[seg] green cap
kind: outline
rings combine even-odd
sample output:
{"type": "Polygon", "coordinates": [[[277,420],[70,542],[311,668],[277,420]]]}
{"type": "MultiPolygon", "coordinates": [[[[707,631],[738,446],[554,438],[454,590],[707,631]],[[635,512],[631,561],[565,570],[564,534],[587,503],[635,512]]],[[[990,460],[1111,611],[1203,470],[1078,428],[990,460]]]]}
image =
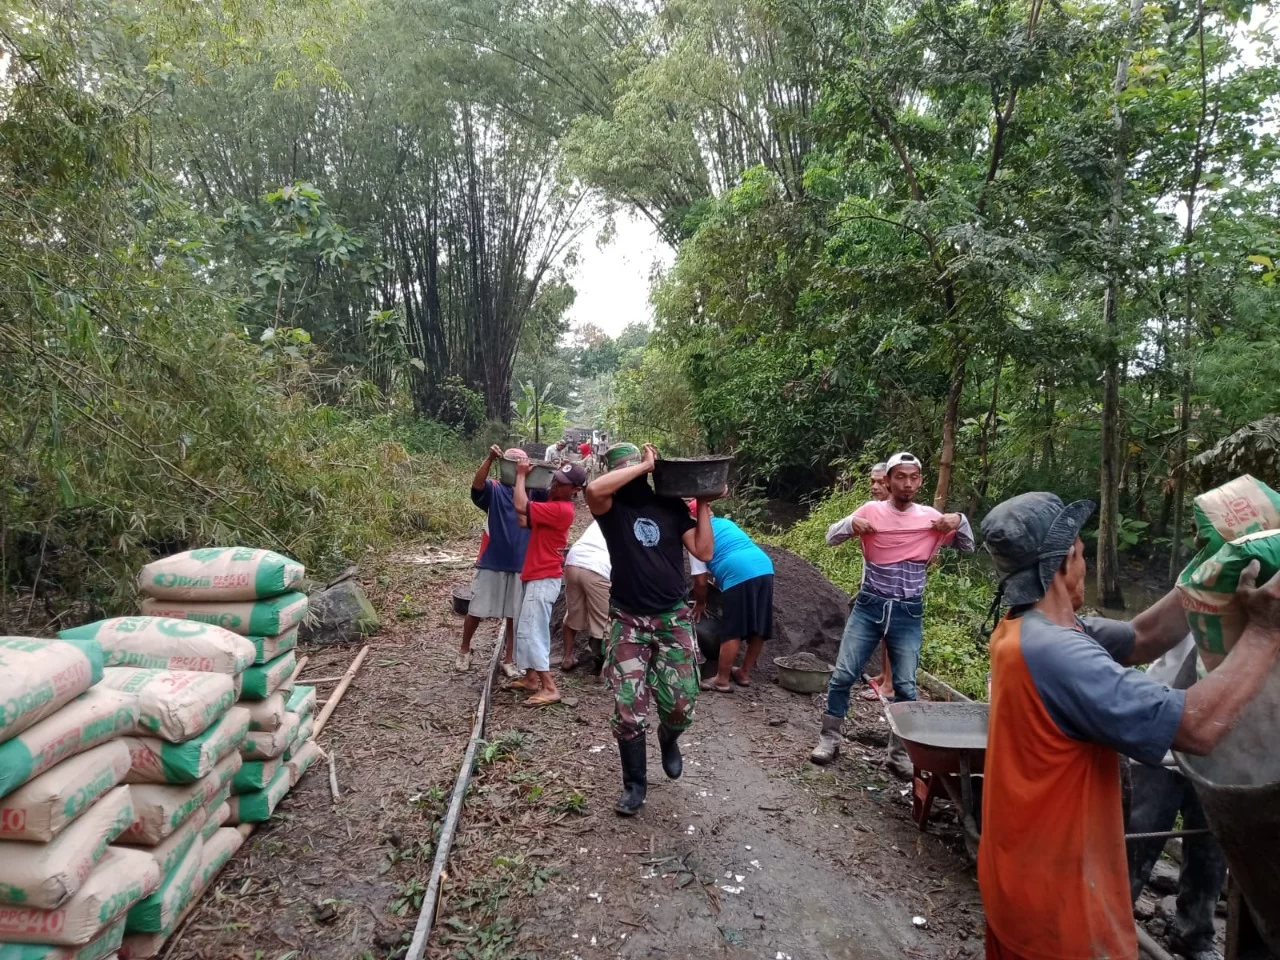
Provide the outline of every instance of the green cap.
{"type": "Polygon", "coordinates": [[[604,454],[607,466],[610,471],[629,465],[640,458],[640,449],[632,443],[620,442],[609,447],[604,454]]]}

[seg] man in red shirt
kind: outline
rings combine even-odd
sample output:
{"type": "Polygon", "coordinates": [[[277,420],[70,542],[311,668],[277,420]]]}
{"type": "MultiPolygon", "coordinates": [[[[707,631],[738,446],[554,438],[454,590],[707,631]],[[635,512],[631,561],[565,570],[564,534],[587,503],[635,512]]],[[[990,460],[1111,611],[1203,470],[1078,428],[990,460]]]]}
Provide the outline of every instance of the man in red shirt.
{"type": "Polygon", "coordinates": [[[578,451],[583,459],[585,460],[592,455],[592,444],[589,439],[581,443],[578,448],[578,451]]]}
{"type": "Polygon", "coordinates": [[[524,594],[516,629],[515,650],[517,667],[525,672],[524,677],[512,685],[532,693],[525,705],[542,706],[558,702],[561,698],[550,669],[551,623],[552,609],[562,586],[564,552],[575,515],[574,500],[587,483],[586,472],[577,464],[564,464],[555,471],[546,502],[531,502],[526,489],[526,478],[533,468],[532,462],[517,463],[517,476],[514,491],[514,504],[520,525],[531,530],[521,576],[524,594]]]}

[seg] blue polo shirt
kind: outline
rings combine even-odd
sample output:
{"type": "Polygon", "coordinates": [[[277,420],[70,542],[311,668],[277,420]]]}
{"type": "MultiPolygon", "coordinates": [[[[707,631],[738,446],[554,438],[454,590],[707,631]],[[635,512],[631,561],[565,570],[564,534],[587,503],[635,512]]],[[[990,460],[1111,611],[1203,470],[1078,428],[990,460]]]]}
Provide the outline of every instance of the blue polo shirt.
{"type": "MultiPolygon", "coordinates": [[[[510,573],[522,572],[530,535],[530,529],[520,527],[514,505],[514,490],[494,480],[488,480],[480,490],[471,489],[471,498],[474,504],[487,513],[489,538],[488,546],[476,564],[478,568],[510,573]]],[[[531,501],[542,501],[546,499],[546,491],[529,491],[531,501]]]]}

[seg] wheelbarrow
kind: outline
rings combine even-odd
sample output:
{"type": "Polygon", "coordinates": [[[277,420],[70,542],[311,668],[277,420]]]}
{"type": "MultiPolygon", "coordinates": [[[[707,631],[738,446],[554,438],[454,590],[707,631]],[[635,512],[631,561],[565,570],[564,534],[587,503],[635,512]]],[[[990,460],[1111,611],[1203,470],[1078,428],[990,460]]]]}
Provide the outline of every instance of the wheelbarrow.
{"type": "Polygon", "coordinates": [[[890,729],[902,742],[913,765],[912,796],[912,819],[922,831],[926,829],[934,801],[944,795],[955,805],[964,830],[966,849],[976,859],[980,832],[981,782],[974,779],[983,775],[988,725],[988,704],[975,702],[904,701],[886,704],[885,709],[890,729]]]}

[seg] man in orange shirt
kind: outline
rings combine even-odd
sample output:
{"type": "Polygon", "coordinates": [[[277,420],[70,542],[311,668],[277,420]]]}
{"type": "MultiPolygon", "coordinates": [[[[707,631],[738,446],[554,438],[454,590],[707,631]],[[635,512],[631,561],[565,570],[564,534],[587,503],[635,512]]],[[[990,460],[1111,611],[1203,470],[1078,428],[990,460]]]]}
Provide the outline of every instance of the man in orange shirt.
{"type": "Polygon", "coordinates": [[[1280,575],[1256,590],[1256,562],[1241,578],[1240,594],[1250,624],[1219,668],[1186,690],[1173,690],[1127,667],[1155,660],[1189,632],[1179,596],[1173,591],[1129,622],[1075,616],[1083,604],[1086,568],[1079,531],[1095,509],[1087,500],[1066,505],[1052,493],[1027,493],[999,504],[982,522],[982,534],[1000,580],[996,603],[1012,607],[990,638],[992,681],[978,876],[987,924],[986,957],[1000,960],[1126,960],[1137,956],[1122,818],[1119,752],[1145,763],[1159,763],[1169,748],[1197,755],[1210,752],[1260,688],[1280,650],[1280,575]]]}

